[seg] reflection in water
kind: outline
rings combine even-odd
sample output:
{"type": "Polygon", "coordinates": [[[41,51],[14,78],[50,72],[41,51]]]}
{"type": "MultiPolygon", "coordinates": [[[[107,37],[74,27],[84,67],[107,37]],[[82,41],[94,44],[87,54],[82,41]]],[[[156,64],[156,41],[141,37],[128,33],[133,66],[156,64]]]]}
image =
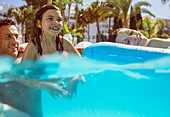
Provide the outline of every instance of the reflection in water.
{"type": "Polygon", "coordinates": [[[1,67],[0,68],[0,82],[7,82],[12,80],[16,80],[16,78],[23,78],[46,79],[50,79],[64,77],[69,77],[77,75],[81,75],[85,76],[86,80],[86,84],[79,86],[77,92],[77,96],[71,100],[67,100],[60,98],[55,99],[45,91],[43,91],[42,98],[42,103],[43,113],[44,117],[57,117],[55,116],[64,117],[105,117],[103,116],[110,117],[136,117],[140,116],[151,117],[159,117],[161,116],[166,117],[170,116],[169,108],[170,102],[170,95],[169,91],[170,87],[170,82],[169,78],[170,74],[170,68],[169,61],[170,57],[166,57],[148,61],[141,63],[119,64],[115,62],[113,63],[98,61],[87,59],[82,61],[74,56],[71,56],[65,60],[60,58],[55,55],[50,55],[43,60],[35,62],[31,61],[27,61],[20,64],[13,64],[13,60],[9,58],[0,58],[1,67]]]}
{"type": "Polygon", "coordinates": [[[147,61],[148,62],[139,63],[123,64],[119,64],[108,62],[98,61],[88,59],[82,60],[73,55],[66,59],[62,59],[54,54],[53,55],[49,55],[49,56],[40,61],[35,62],[33,61],[25,61],[19,64],[14,64],[12,59],[8,57],[1,57],[0,60],[1,67],[0,68],[0,82],[4,82],[14,80],[17,78],[31,78],[44,80],[45,79],[51,79],[65,77],[71,77],[77,75],[84,75],[92,73],[98,73],[107,70],[117,71],[121,71],[122,73],[137,79],[144,78],[149,78],[153,76],[151,76],[146,74],[145,71],[143,74],[142,70],[148,70],[152,71],[152,75],[157,74],[164,74],[166,75],[170,73],[170,65],[168,64],[167,64],[170,58],[170,57],[159,58],[159,59],[147,61]]]}

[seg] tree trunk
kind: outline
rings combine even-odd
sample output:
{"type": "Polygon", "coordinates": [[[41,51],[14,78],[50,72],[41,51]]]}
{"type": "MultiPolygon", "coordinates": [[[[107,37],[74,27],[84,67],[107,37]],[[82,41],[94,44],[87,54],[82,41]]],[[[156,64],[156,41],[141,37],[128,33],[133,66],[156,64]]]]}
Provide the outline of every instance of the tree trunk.
{"type": "Polygon", "coordinates": [[[99,24],[99,18],[97,18],[96,21],[97,26],[98,36],[97,42],[101,42],[101,34],[99,24]]]}
{"type": "Polygon", "coordinates": [[[88,42],[90,42],[90,24],[88,24],[88,42]]]}
{"type": "Polygon", "coordinates": [[[120,19],[117,18],[119,17],[114,17],[114,19],[113,30],[115,30],[119,28],[122,28],[122,20],[120,19]]]}
{"type": "Polygon", "coordinates": [[[22,43],[25,43],[25,39],[24,36],[25,38],[24,29],[24,23],[22,23],[21,26],[22,30],[21,28],[22,38],[22,43]]]}
{"type": "Polygon", "coordinates": [[[141,11],[139,7],[139,12],[136,14],[137,22],[141,21],[139,22],[141,22],[140,25],[139,29],[142,30],[144,29],[142,23],[143,25],[142,21],[143,23],[141,13],[141,11]]]}
{"type": "Polygon", "coordinates": [[[110,29],[111,23],[111,17],[109,17],[109,36],[111,33],[110,29]]]}
{"type": "Polygon", "coordinates": [[[71,4],[69,4],[68,9],[68,28],[70,28],[70,16],[71,4]]]}
{"type": "Polygon", "coordinates": [[[128,28],[128,25],[127,16],[128,15],[124,14],[123,19],[123,26],[122,24],[123,28],[128,28]]]}
{"type": "Polygon", "coordinates": [[[27,24],[26,22],[26,26],[25,39],[25,43],[29,42],[28,41],[28,29],[27,24]]]}

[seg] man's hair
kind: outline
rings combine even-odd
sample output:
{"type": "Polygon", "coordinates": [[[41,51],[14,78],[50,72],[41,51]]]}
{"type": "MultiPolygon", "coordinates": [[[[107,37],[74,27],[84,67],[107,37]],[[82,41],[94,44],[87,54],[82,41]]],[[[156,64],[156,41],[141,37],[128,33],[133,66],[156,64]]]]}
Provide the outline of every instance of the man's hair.
{"type": "Polygon", "coordinates": [[[9,19],[0,19],[0,27],[4,25],[15,25],[17,24],[13,21],[9,19]]]}

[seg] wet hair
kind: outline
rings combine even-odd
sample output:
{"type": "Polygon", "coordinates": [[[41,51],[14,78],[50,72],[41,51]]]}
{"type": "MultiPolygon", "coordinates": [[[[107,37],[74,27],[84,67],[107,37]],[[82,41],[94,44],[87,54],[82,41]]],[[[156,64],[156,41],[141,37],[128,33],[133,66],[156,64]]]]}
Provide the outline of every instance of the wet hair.
{"type": "Polygon", "coordinates": [[[16,27],[16,23],[13,21],[9,19],[0,19],[0,27],[6,25],[15,25],[16,27]]]}
{"type": "Polygon", "coordinates": [[[108,42],[116,42],[117,34],[122,28],[118,28],[120,29],[117,29],[110,34],[109,37],[108,42]]]}
{"type": "MultiPolygon", "coordinates": [[[[56,6],[54,5],[44,5],[44,6],[40,8],[37,12],[35,16],[34,23],[35,30],[36,32],[36,36],[35,34],[36,41],[38,52],[42,56],[43,51],[42,48],[40,37],[40,36],[42,33],[41,28],[37,27],[37,25],[38,19],[41,23],[44,13],[49,10],[52,9],[59,11],[61,10],[56,6]]],[[[59,35],[56,37],[56,47],[57,51],[63,51],[63,42],[60,42],[59,35]],[[60,49],[58,46],[58,42],[60,45],[60,49]]]]}

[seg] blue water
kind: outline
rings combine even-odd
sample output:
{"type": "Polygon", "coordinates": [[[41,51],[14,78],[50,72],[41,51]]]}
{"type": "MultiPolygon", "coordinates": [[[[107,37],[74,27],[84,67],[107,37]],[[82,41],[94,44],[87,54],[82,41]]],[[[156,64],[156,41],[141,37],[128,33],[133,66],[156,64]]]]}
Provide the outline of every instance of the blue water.
{"type": "MultiPolygon", "coordinates": [[[[127,69],[122,70],[120,67],[121,70],[105,70],[101,72],[95,73],[91,73],[84,75],[86,79],[86,84],[79,85],[77,95],[73,100],[67,100],[59,98],[56,100],[49,95],[44,91],[43,98],[43,106],[45,117],[54,117],[58,116],[67,117],[69,116],[74,117],[170,117],[170,92],[169,94],[170,87],[170,82],[169,78],[170,74],[169,69],[170,71],[170,67],[168,64],[164,64],[164,66],[159,66],[155,65],[155,62],[164,62],[168,63],[170,57],[164,58],[157,60],[147,62],[142,66],[139,65],[136,69],[131,69],[132,65],[128,65],[127,69]]],[[[84,66],[79,66],[83,69],[84,66]]],[[[122,65],[118,65],[119,67],[122,65]]],[[[88,71],[91,72],[91,70],[88,71]]]]}
{"type": "MultiPolygon", "coordinates": [[[[62,59],[55,55],[50,55],[45,59],[37,62],[27,61],[20,64],[13,64],[13,59],[6,57],[8,58],[1,57],[0,60],[0,82],[6,82],[11,81],[16,79],[10,76],[21,76],[18,78],[25,78],[29,77],[41,79],[47,79],[63,77],[69,77],[77,75],[81,75],[85,76],[86,80],[86,84],[80,84],[77,90],[77,94],[74,98],[70,100],[60,98],[54,99],[47,91],[43,91],[42,97],[43,107],[43,111],[44,117],[170,117],[170,79],[169,81],[170,73],[170,63],[169,65],[170,56],[167,54],[162,54],[162,56],[155,56],[150,59],[145,57],[139,57],[141,61],[134,59],[135,61],[126,62],[119,56],[118,60],[116,56],[114,61],[106,60],[102,61],[98,59],[90,59],[84,54],[84,59],[83,61],[79,59],[74,56],[71,56],[65,59],[62,59]],[[2,77],[5,72],[11,74],[4,77],[2,77]]],[[[134,58],[132,56],[128,58],[134,58]]],[[[151,54],[156,55],[151,52],[151,54]]]]}

